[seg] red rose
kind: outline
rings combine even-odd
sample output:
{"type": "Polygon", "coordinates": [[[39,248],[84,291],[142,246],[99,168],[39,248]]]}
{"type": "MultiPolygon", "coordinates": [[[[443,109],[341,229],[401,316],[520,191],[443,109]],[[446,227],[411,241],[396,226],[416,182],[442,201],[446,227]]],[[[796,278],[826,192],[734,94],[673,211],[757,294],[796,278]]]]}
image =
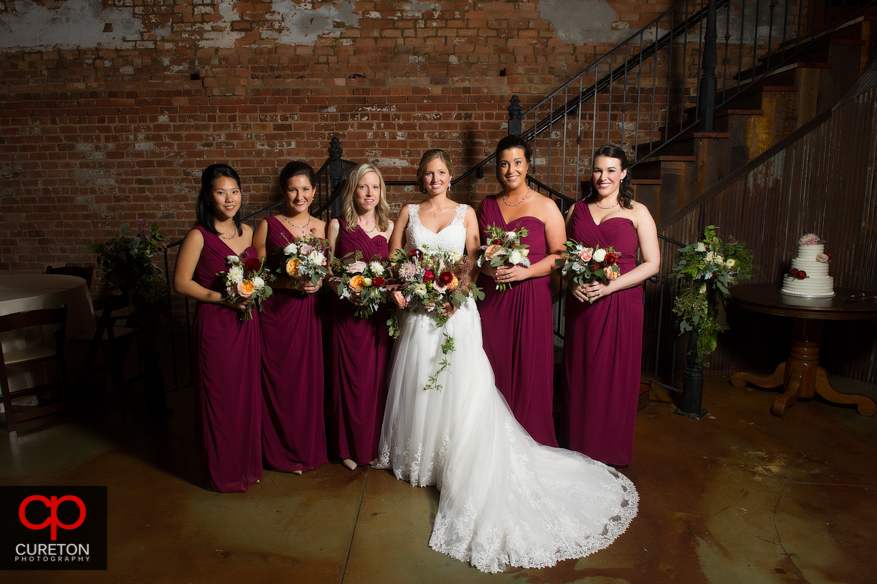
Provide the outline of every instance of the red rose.
{"type": "Polygon", "coordinates": [[[257,258],[248,258],[245,263],[245,269],[248,271],[258,271],[262,266],[262,262],[257,258]]]}
{"type": "Polygon", "coordinates": [[[445,271],[441,273],[439,277],[439,281],[443,286],[447,286],[449,284],[453,281],[454,275],[450,272],[445,271]]]}
{"type": "Polygon", "coordinates": [[[618,257],[616,253],[612,252],[606,252],[604,260],[604,265],[609,266],[616,264],[618,257]]]}
{"type": "Polygon", "coordinates": [[[434,281],[435,277],[434,271],[430,270],[426,270],[423,277],[423,281],[426,282],[430,282],[434,281]]]}
{"type": "Polygon", "coordinates": [[[377,277],[373,279],[373,284],[377,287],[379,288],[383,286],[386,280],[382,277],[377,277]]]}
{"type": "Polygon", "coordinates": [[[795,276],[797,279],[802,280],[806,278],[807,276],[806,272],[803,270],[798,270],[795,276]]]}
{"type": "Polygon", "coordinates": [[[793,268],[792,267],[789,271],[789,275],[792,277],[797,277],[798,271],[797,269],[793,268]]]}
{"type": "Polygon", "coordinates": [[[494,245],[499,245],[501,244],[501,240],[497,238],[490,242],[494,245]]]}
{"type": "Polygon", "coordinates": [[[423,252],[419,249],[414,248],[410,251],[408,255],[409,258],[412,259],[416,258],[417,262],[418,261],[422,260],[423,256],[423,252]]]}
{"type": "Polygon", "coordinates": [[[830,253],[825,252],[825,253],[823,254],[827,256],[829,261],[831,261],[832,257],[830,253]]]}

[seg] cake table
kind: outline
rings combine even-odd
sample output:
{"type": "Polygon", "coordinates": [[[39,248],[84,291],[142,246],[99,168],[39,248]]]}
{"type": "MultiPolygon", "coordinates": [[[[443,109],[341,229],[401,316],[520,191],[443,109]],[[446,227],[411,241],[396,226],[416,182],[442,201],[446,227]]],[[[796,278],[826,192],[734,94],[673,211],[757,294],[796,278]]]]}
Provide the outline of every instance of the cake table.
{"type": "Polygon", "coordinates": [[[756,312],[790,318],[793,320],[790,357],[769,376],[761,376],[746,372],[735,373],[731,378],[731,383],[736,387],[744,387],[747,382],[764,388],[783,387],[783,392],[774,402],[771,413],[782,418],[786,409],[794,404],[798,398],[812,398],[816,393],[832,402],[842,404],[857,404],[858,414],[870,416],[877,412],[877,404],[869,397],[859,394],[842,393],[831,386],[826,370],[819,366],[819,351],[823,320],[860,320],[877,318],[877,295],[856,290],[836,288],[834,297],[826,298],[792,296],[781,293],[778,284],[748,284],[734,286],[730,290],[731,296],[742,308],[756,312]]]}

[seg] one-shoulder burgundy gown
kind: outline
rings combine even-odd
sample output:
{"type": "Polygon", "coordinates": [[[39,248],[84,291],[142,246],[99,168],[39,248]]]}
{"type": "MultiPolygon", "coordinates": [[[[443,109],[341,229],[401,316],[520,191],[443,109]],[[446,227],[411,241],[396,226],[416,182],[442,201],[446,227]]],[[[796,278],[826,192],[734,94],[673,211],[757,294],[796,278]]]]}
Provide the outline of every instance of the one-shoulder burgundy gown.
{"type": "MultiPolygon", "coordinates": [[[[590,304],[576,300],[569,292],[566,299],[564,413],[567,417],[570,448],[601,462],[624,466],[632,461],[634,430],[641,366],[643,316],[642,287],[636,286],[609,295],[590,304]]],[[[613,247],[619,255],[618,264],[623,275],[635,268],[638,245],[637,233],[630,219],[619,217],[607,218],[599,225],[595,223],[586,203],[577,202],[568,229],[569,237],[587,246],[613,247]]]]}
{"type": "MultiPolygon", "coordinates": [[[[262,387],[263,391],[262,440],[263,461],[266,466],[283,471],[310,471],[327,462],[327,453],[324,414],[324,380],[322,334],[317,295],[286,289],[275,289],[273,296],[263,302],[264,311],[261,315],[262,343],[262,387]]],[[[268,229],[266,244],[269,268],[275,273],[281,262],[281,256],[275,253],[276,248],[288,245],[295,239],[276,216],[267,217],[268,229]]]]}
{"type": "MultiPolygon", "coordinates": [[[[534,278],[515,283],[504,291],[497,291],[494,279],[482,273],[477,282],[486,296],[478,304],[482,326],[484,348],[495,375],[497,387],[505,398],[518,421],[535,440],[543,445],[557,446],[553,418],[553,370],[554,364],[553,325],[549,276],[534,278]]],[[[500,210],[496,195],[484,199],[480,208],[479,222],[482,243],[486,242],[486,227],[496,225],[506,230],[517,230],[525,226],[529,233],[520,242],[528,246],[530,263],[536,263],[546,256],[545,226],[539,219],[529,216],[522,217],[507,224],[500,210]]]]}
{"type": "MultiPolygon", "coordinates": [[[[377,458],[379,442],[388,389],[387,374],[390,342],[386,322],[390,315],[384,304],[367,319],[357,318],[354,313],[355,306],[347,300],[332,295],[330,305],[332,316],[332,377],[334,432],[337,451],[342,459],[351,459],[361,466],[377,458]]],[[[376,256],[382,260],[389,259],[388,241],[382,236],[369,237],[358,225],[354,231],[348,231],[346,222],[338,217],[341,227],[335,248],[335,256],[342,259],[350,253],[360,251],[365,262],[376,256]]]]}
{"type": "MultiPolygon", "coordinates": [[[[196,307],[192,333],[195,383],[199,425],[202,436],[202,459],[211,488],[223,492],[241,492],[259,480],[262,474],[260,443],[261,400],[260,395],[260,322],[257,314],[251,319],[240,323],[238,311],[223,305],[199,302],[196,307]]],[[[198,226],[204,240],[204,246],[194,272],[194,281],[208,289],[224,292],[223,279],[216,274],[228,269],[226,257],[235,254],[219,237],[198,226]]],[[[246,253],[255,257],[255,249],[247,247],[246,253]]]]}

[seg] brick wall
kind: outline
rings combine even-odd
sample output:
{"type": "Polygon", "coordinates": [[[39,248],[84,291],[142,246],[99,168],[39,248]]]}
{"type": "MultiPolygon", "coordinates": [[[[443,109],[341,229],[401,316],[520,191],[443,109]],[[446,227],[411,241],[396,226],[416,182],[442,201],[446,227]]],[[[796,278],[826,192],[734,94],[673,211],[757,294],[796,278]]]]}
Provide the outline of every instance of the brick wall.
{"type": "MultiPolygon", "coordinates": [[[[42,272],[47,264],[90,264],[93,258],[84,248],[124,222],[157,221],[170,239],[182,237],[194,219],[194,201],[201,169],[214,162],[230,162],[242,175],[247,211],[254,211],[275,199],[276,173],[290,159],[304,159],[318,168],[334,135],[340,138],[346,160],[375,160],[390,181],[411,179],[420,154],[427,148],[443,147],[452,154],[459,173],[484,158],[506,132],[508,97],[517,93],[526,109],[664,9],[670,2],[600,2],[596,0],[556,0],[555,4],[590,11],[594,40],[572,40],[543,15],[545,1],[349,2],[298,4],[285,1],[243,3],[229,0],[47,0],[0,4],[0,20],[15,32],[0,43],[0,101],[0,201],[0,270],[13,273],[42,272]],[[65,10],[66,25],[54,29],[49,18],[65,10]]],[[[490,171],[485,179],[454,191],[457,198],[474,201],[496,188],[490,171]]],[[[411,195],[398,189],[393,194],[396,204],[411,195]]]]}

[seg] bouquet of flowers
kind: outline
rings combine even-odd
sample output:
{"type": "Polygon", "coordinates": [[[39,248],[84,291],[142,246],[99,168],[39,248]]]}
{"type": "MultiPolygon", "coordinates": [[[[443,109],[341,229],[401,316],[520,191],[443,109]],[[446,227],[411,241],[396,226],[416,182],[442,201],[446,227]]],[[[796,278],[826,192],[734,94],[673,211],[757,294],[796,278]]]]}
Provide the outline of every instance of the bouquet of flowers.
{"type": "Polygon", "coordinates": [[[283,247],[278,247],[275,252],[282,255],[285,259],[277,273],[296,279],[309,280],[314,287],[328,272],[328,240],[315,236],[315,232],[313,228],[310,233],[302,239],[289,243],[283,247]]]}
{"type": "MultiPolygon", "coordinates": [[[[413,249],[407,254],[401,250],[397,250],[391,259],[393,271],[395,275],[394,282],[398,287],[394,299],[399,309],[404,310],[424,309],[434,317],[437,327],[443,327],[449,318],[441,312],[446,303],[458,309],[469,296],[480,300],[485,296],[474,283],[465,284],[472,267],[468,257],[457,253],[443,252],[424,252],[419,249],[413,249]]],[[[454,342],[452,337],[443,330],[444,340],[442,347],[443,358],[437,372],[427,380],[424,390],[443,388],[437,382],[439,374],[450,366],[447,355],[454,351],[454,342]]],[[[392,337],[396,338],[400,333],[397,317],[395,312],[387,323],[392,337]]]]}
{"type": "MultiPolygon", "coordinates": [[[[517,231],[506,231],[495,225],[489,225],[486,230],[486,239],[487,243],[479,248],[479,255],[476,263],[480,267],[487,263],[493,267],[522,265],[526,267],[531,266],[528,258],[529,246],[520,243],[520,238],[528,236],[528,231],[525,227],[517,231]]],[[[501,291],[511,288],[511,283],[496,283],[496,290],[501,291]]]]}
{"type": "Polygon", "coordinates": [[[240,315],[241,320],[251,319],[253,306],[257,305],[262,311],[262,301],[271,296],[273,292],[268,283],[275,279],[274,275],[265,270],[265,258],[247,257],[245,253],[240,256],[236,255],[230,255],[225,259],[230,267],[227,271],[219,272],[217,276],[224,276],[227,299],[234,302],[249,298],[253,300],[240,315]]]}
{"type": "MultiPolygon", "coordinates": [[[[611,281],[616,279],[620,273],[620,269],[617,263],[618,255],[613,247],[604,248],[599,246],[588,247],[573,240],[568,240],[564,245],[563,258],[556,261],[556,266],[561,267],[561,274],[565,277],[571,276],[571,283],[582,285],[591,280],[611,281]]],[[[596,298],[588,298],[589,302],[593,303],[596,298]]]]}
{"type": "Polygon", "coordinates": [[[385,301],[388,290],[388,264],[376,256],[370,262],[362,261],[362,255],[359,250],[354,253],[346,255],[344,260],[337,258],[333,259],[332,266],[335,274],[341,274],[333,279],[339,284],[337,290],[340,298],[350,299],[358,294],[362,304],[355,307],[354,313],[356,317],[367,318],[373,314],[380,303],[385,301]]]}
{"type": "Polygon", "coordinates": [[[680,289],[675,301],[674,311],[680,318],[680,334],[689,331],[695,331],[697,335],[696,352],[697,361],[705,366],[709,365],[702,358],[716,349],[717,335],[727,329],[727,323],[718,323],[719,309],[725,306],[730,286],[750,277],[752,266],[751,254],[743,245],[732,239],[725,244],[716,235],[716,226],[709,225],[700,240],[678,250],[679,258],[670,273],[679,283],[680,289]]]}

